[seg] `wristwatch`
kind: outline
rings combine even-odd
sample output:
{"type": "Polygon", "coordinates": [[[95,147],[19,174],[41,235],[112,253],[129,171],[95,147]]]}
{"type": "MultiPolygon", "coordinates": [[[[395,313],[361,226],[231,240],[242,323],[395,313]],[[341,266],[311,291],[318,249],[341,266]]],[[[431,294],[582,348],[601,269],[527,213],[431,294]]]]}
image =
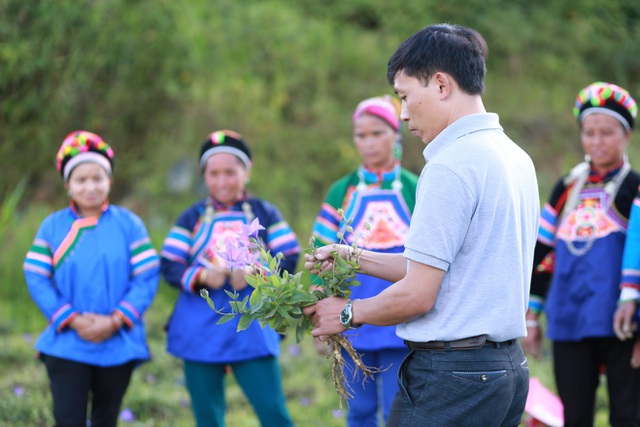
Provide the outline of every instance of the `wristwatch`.
{"type": "Polygon", "coordinates": [[[352,325],[353,315],[352,307],[354,302],[355,301],[349,300],[343,309],[340,315],[340,321],[343,326],[347,329],[352,330],[358,328],[363,325],[352,325]]]}

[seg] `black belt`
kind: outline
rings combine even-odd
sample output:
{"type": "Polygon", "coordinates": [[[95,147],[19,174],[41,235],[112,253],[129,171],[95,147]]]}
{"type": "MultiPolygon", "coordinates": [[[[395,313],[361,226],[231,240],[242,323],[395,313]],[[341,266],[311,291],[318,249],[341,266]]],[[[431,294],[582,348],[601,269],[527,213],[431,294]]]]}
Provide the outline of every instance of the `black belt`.
{"type": "Polygon", "coordinates": [[[451,341],[434,341],[422,342],[404,341],[407,346],[412,350],[435,351],[445,351],[465,350],[478,349],[487,346],[498,348],[502,346],[508,346],[514,343],[516,340],[511,340],[502,342],[498,342],[487,340],[485,335],[480,335],[478,336],[451,341]]]}

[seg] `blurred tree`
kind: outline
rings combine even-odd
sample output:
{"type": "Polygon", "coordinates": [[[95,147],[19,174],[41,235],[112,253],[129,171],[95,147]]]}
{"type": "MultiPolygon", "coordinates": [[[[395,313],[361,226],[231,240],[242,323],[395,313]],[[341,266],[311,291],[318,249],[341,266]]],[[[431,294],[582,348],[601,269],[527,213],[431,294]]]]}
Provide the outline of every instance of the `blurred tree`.
{"type": "MultiPolygon", "coordinates": [[[[542,194],[546,194],[552,181],[579,157],[578,133],[570,110],[577,90],[598,79],[616,82],[640,99],[640,2],[629,0],[578,0],[571,2],[508,0],[438,1],[310,0],[195,0],[179,3],[168,0],[0,0],[0,189],[14,188],[23,176],[28,176],[27,201],[59,202],[65,198],[52,163],[56,148],[68,132],[81,127],[101,134],[116,150],[114,201],[129,204],[144,217],[160,224],[171,221],[184,204],[202,196],[197,160],[199,145],[212,130],[228,128],[241,132],[254,149],[256,158],[250,190],[277,203],[301,236],[306,235],[329,183],[352,168],[358,160],[351,139],[351,112],[360,99],[393,91],[386,81],[386,62],[399,43],[418,29],[431,23],[452,22],[477,28],[485,37],[490,49],[485,100],[488,109],[498,113],[510,136],[531,154],[538,168],[542,194]]],[[[405,165],[417,172],[423,166],[421,142],[405,135],[405,165]]],[[[632,161],[640,158],[632,146],[632,161]]]]}

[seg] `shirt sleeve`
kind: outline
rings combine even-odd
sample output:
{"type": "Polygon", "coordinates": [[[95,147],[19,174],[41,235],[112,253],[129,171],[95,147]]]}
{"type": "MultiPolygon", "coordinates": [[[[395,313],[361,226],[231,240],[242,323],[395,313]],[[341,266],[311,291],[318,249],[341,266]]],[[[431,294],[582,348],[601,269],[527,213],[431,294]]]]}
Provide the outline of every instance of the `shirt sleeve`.
{"type": "Polygon", "coordinates": [[[204,266],[197,264],[189,265],[189,252],[192,245],[191,236],[197,221],[197,213],[194,209],[189,209],[182,214],[171,229],[164,241],[161,253],[161,272],[166,282],[172,286],[186,292],[193,293],[197,292],[197,279],[204,266]]]}
{"type": "Polygon", "coordinates": [[[539,224],[538,236],[534,252],[534,258],[533,262],[534,270],[532,274],[529,305],[528,309],[535,313],[539,313],[543,311],[554,268],[555,258],[553,255],[553,250],[555,246],[556,236],[561,214],[566,200],[568,190],[562,178],[555,185],[549,199],[542,209],[539,224]]]}
{"type": "Polygon", "coordinates": [[[622,270],[621,289],[622,287],[621,299],[627,300],[640,298],[640,191],[635,198],[631,210],[625,243],[622,264],[622,270]]]}
{"type": "Polygon", "coordinates": [[[405,257],[411,260],[443,270],[447,271],[462,246],[475,210],[476,200],[472,191],[456,174],[444,165],[426,165],[418,185],[415,208],[411,221],[411,227],[405,245],[405,257]]]}
{"type": "Polygon", "coordinates": [[[294,273],[301,250],[296,236],[289,224],[285,220],[281,213],[275,206],[270,205],[269,221],[270,225],[266,227],[266,242],[269,249],[272,254],[282,253],[284,257],[281,262],[281,269],[288,271],[290,273],[294,273]]]}
{"type": "Polygon", "coordinates": [[[54,268],[53,261],[53,251],[47,231],[52,225],[49,219],[45,219],[38,231],[22,265],[28,290],[32,298],[41,311],[58,332],[62,331],[74,318],[78,314],[74,308],[55,287],[53,279],[54,268]]]}
{"type": "Polygon", "coordinates": [[[316,246],[322,246],[337,243],[339,242],[338,233],[342,225],[342,219],[338,211],[343,205],[348,186],[347,176],[337,181],[330,187],[328,192],[317,216],[312,231],[312,235],[316,240],[316,246]]]}
{"type": "Polygon", "coordinates": [[[134,216],[131,233],[131,243],[129,248],[130,260],[130,286],[122,299],[115,308],[114,313],[120,317],[129,328],[133,327],[135,323],[150,305],[158,290],[160,261],[158,255],[149,238],[146,228],[141,220],[134,216]]]}

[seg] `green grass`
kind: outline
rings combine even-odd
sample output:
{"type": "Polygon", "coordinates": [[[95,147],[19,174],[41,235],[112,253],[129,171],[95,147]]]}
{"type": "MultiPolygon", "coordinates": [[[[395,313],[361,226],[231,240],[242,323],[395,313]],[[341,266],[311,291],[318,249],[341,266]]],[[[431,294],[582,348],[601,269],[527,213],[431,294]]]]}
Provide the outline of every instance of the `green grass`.
{"type": "MultiPolygon", "coordinates": [[[[185,388],[181,361],[165,352],[165,337],[163,326],[170,313],[175,293],[165,285],[161,291],[146,315],[149,344],[153,355],[153,360],[140,366],[135,371],[123,405],[133,413],[135,420],[121,425],[165,427],[193,426],[193,421],[189,405],[189,397],[185,388]]],[[[0,425],[31,426],[49,426],[53,424],[47,375],[43,364],[34,358],[33,342],[38,333],[22,331],[6,321],[0,325],[0,425]]],[[[337,397],[332,389],[328,361],[315,353],[311,340],[306,338],[298,347],[290,336],[282,342],[282,355],[280,359],[288,408],[297,426],[340,426],[344,424],[337,397]]],[[[231,375],[228,378],[226,423],[231,426],[246,427],[259,426],[251,407],[231,375]]],[[[38,318],[42,317],[33,303],[21,302],[23,309],[38,318]]],[[[44,326],[44,319],[39,322],[44,326]]]]}
{"type": "MultiPolygon", "coordinates": [[[[142,365],[135,371],[123,405],[133,413],[135,420],[121,425],[159,427],[193,426],[193,421],[189,406],[189,397],[185,389],[181,362],[164,351],[166,342],[163,326],[170,313],[175,292],[163,284],[159,294],[146,315],[149,344],[152,350],[153,360],[142,365]]],[[[25,329],[6,319],[0,320],[0,425],[31,426],[49,426],[53,424],[47,375],[43,365],[34,358],[33,342],[37,336],[37,330],[44,327],[45,321],[33,303],[28,300],[14,301],[32,320],[28,322],[32,329],[25,329]]],[[[331,386],[328,361],[315,353],[311,340],[307,338],[297,347],[291,336],[282,341],[282,354],[280,358],[288,409],[297,426],[344,426],[344,412],[340,414],[337,396],[331,386]]],[[[236,427],[251,427],[259,425],[248,402],[231,376],[228,377],[226,424],[236,427]]],[[[548,347],[543,361],[530,359],[531,376],[537,376],[548,388],[554,388],[548,347]]],[[[608,402],[603,381],[598,393],[596,426],[607,426],[608,402]]]]}
{"type": "MultiPolygon", "coordinates": [[[[141,366],[135,371],[122,408],[130,409],[136,420],[119,425],[165,427],[193,426],[193,421],[189,405],[189,397],[185,389],[181,361],[165,352],[165,337],[163,326],[170,313],[175,292],[164,284],[160,292],[146,316],[149,343],[154,360],[141,366]]],[[[38,334],[34,331],[26,332],[5,320],[0,322],[0,419],[0,425],[31,426],[49,426],[53,424],[47,375],[43,365],[34,358],[33,342],[38,334]]],[[[311,340],[307,338],[297,347],[291,336],[282,341],[282,355],[280,359],[288,408],[297,426],[344,426],[344,412],[340,413],[337,396],[332,389],[329,373],[329,361],[315,353],[311,340]]],[[[226,421],[229,426],[252,427],[259,425],[248,402],[231,376],[229,376],[227,391],[227,409],[226,421]]],[[[548,348],[543,361],[530,360],[531,375],[536,376],[549,388],[554,389],[548,348]]],[[[596,426],[606,426],[608,401],[603,386],[598,392],[598,410],[596,426]]],[[[28,324],[43,327],[45,323],[34,304],[29,301],[22,301],[18,304],[35,319],[28,324]]]]}

